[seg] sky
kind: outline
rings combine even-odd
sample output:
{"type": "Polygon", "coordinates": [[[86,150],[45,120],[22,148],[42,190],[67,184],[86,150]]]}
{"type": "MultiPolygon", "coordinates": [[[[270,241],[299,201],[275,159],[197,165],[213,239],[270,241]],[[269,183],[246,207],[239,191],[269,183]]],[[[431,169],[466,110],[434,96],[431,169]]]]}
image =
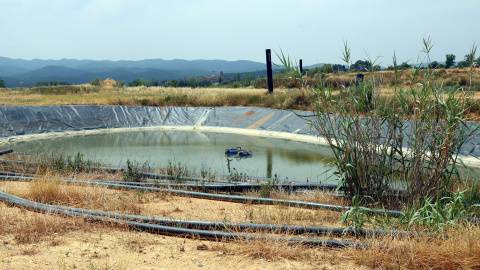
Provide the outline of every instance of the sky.
{"type": "MultiPolygon", "coordinates": [[[[370,59],[383,66],[391,65],[394,52],[399,63],[407,61],[413,63],[425,62],[425,55],[422,51],[423,39],[431,39],[433,46],[430,52],[430,60],[445,61],[445,54],[456,54],[456,62],[462,61],[473,45],[480,43],[480,1],[475,0],[310,0],[132,0],[0,0],[0,56],[18,59],[75,59],[108,60],[179,59],[194,60],[198,59],[245,60],[265,62],[265,49],[271,49],[278,54],[282,51],[294,61],[302,58],[304,66],[319,63],[342,63],[342,54],[345,42],[350,48],[352,61],[370,59]]],[[[278,59],[274,54],[273,61],[278,63],[278,59]]]]}

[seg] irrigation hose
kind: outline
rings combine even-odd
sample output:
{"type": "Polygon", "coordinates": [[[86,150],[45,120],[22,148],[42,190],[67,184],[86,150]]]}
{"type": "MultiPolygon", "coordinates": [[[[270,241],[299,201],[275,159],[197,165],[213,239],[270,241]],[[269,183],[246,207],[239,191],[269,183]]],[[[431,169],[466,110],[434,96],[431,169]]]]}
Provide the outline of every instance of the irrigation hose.
{"type": "Polygon", "coordinates": [[[258,235],[223,232],[219,231],[211,231],[167,226],[133,221],[124,219],[110,218],[110,216],[118,216],[119,214],[114,213],[97,211],[82,209],[51,205],[30,201],[4,192],[0,192],[0,200],[7,202],[8,204],[27,208],[42,212],[60,214],[71,216],[80,217],[95,221],[110,222],[120,225],[127,225],[137,229],[145,230],[151,232],[176,236],[189,237],[199,237],[204,239],[220,241],[221,240],[239,240],[237,239],[250,240],[284,241],[294,245],[298,244],[312,246],[338,247],[337,248],[352,246],[368,246],[368,243],[360,242],[323,239],[301,238],[291,238],[279,236],[258,235]],[[103,214],[108,213],[108,215],[103,214]]]}
{"type": "MultiPolygon", "coordinates": [[[[252,189],[261,189],[264,185],[273,179],[262,177],[258,177],[246,180],[252,180],[264,183],[249,183],[237,181],[223,180],[215,180],[215,183],[225,183],[221,184],[212,185],[208,179],[197,177],[178,176],[178,177],[166,174],[161,174],[145,172],[139,172],[138,176],[148,179],[159,180],[169,180],[179,182],[185,182],[190,181],[202,184],[186,184],[193,188],[201,188],[205,190],[230,191],[239,192],[252,189]]],[[[309,183],[305,184],[285,183],[286,180],[279,180],[280,183],[274,184],[269,184],[271,187],[289,190],[308,189],[336,190],[339,186],[332,184],[323,184],[309,183]]],[[[125,168],[96,167],[92,167],[92,169],[105,171],[111,173],[124,172],[125,168]]],[[[8,160],[0,159],[0,162],[6,164],[10,162],[13,163],[25,163],[35,165],[40,165],[41,163],[31,161],[27,162],[14,160],[8,160]]],[[[219,177],[227,179],[229,176],[221,176],[219,177]]],[[[157,183],[153,183],[149,185],[154,185],[157,183]]],[[[142,184],[146,186],[150,184],[142,184]]],[[[170,185],[175,187],[175,184],[170,185]]]]}
{"type": "MultiPolygon", "coordinates": [[[[92,184],[115,188],[137,190],[152,192],[162,192],[179,196],[183,196],[204,199],[224,201],[233,202],[244,203],[261,204],[278,205],[293,206],[312,209],[323,209],[337,211],[345,211],[351,209],[351,207],[338,205],[318,203],[291,200],[264,198],[217,194],[190,191],[151,187],[137,186],[113,183],[114,182],[106,182],[98,180],[94,180],[94,182],[87,180],[63,179],[61,180],[68,183],[92,184]]],[[[378,209],[370,209],[366,211],[373,214],[379,214],[395,216],[400,216],[405,213],[401,212],[403,211],[378,209]]],[[[0,179],[32,180],[34,177],[10,176],[4,176],[0,175],[0,179]]]]}
{"type": "MultiPolygon", "coordinates": [[[[391,230],[392,231],[380,230],[356,229],[307,226],[281,225],[244,223],[216,222],[192,220],[174,219],[151,217],[136,215],[125,214],[75,208],[60,206],[56,206],[56,208],[65,210],[78,212],[84,214],[94,214],[106,217],[123,220],[136,221],[143,223],[156,224],[160,225],[211,230],[237,230],[244,231],[249,230],[262,231],[281,232],[295,234],[303,234],[308,233],[321,235],[330,234],[340,236],[349,235],[365,237],[382,236],[390,236],[411,237],[420,235],[416,232],[411,232],[391,230]]],[[[17,200],[28,201],[18,197],[17,200]]]]}
{"type": "Polygon", "coordinates": [[[13,149],[5,149],[7,150],[2,150],[0,151],[0,155],[8,154],[13,152],[13,149]]]}
{"type": "MultiPolygon", "coordinates": [[[[91,180],[61,179],[62,182],[71,183],[98,185],[114,188],[149,191],[150,192],[160,192],[169,193],[174,195],[204,199],[224,201],[238,203],[266,204],[275,205],[275,204],[313,209],[323,209],[337,211],[347,211],[353,208],[347,206],[328,204],[316,203],[292,200],[287,200],[251,197],[205,193],[181,190],[166,189],[162,189],[154,187],[148,187],[138,186],[133,182],[124,182],[124,184],[118,184],[118,182],[111,181],[91,180]]],[[[30,181],[36,178],[32,176],[24,176],[14,175],[18,173],[0,172],[0,179],[8,179],[24,181],[30,181]]],[[[397,216],[401,216],[405,214],[405,212],[397,210],[373,209],[367,209],[364,211],[374,214],[397,216]]],[[[480,224],[480,218],[461,217],[469,222],[480,224]]],[[[396,231],[392,231],[387,234],[404,236],[408,235],[408,232],[396,231]]],[[[365,235],[369,234],[378,235],[375,233],[369,232],[365,234],[362,232],[357,232],[358,235],[365,235]]],[[[421,234],[417,232],[412,234],[421,234]]]]}
{"type": "MultiPolygon", "coordinates": [[[[110,181],[90,180],[91,183],[95,183],[99,181],[106,183],[112,183],[136,186],[144,186],[157,187],[161,186],[166,187],[176,187],[196,189],[200,189],[206,191],[218,191],[241,192],[247,190],[257,190],[262,188],[261,184],[237,182],[213,183],[209,182],[200,184],[196,183],[195,184],[187,183],[143,182],[110,181]]],[[[276,188],[280,188],[284,190],[297,190],[301,189],[305,190],[320,189],[325,189],[332,190],[336,189],[336,185],[312,184],[274,184],[269,187],[276,188]]],[[[9,176],[23,176],[34,177],[34,174],[29,174],[10,172],[6,172],[0,171],[0,176],[4,175],[9,176]]],[[[32,179],[26,178],[25,180],[30,180],[32,179]]],[[[18,180],[22,180],[20,177],[18,180]]]]}

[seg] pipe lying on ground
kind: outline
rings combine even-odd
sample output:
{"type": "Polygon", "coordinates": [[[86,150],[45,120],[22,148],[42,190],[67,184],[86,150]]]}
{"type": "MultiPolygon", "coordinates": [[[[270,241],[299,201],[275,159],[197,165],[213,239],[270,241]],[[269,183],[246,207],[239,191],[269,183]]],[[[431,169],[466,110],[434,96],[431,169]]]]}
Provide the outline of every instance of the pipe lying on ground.
{"type": "MultiPolygon", "coordinates": [[[[119,225],[127,225],[139,229],[162,234],[186,237],[199,237],[210,240],[239,240],[237,239],[250,240],[285,241],[291,244],[297,244],[313,246],[340,247],[355,246],[367,246],[370,244],[362,242],[346,241],[323,239],[301,238],[292,238],[277,236],[258,235],[233,233],[183,228],[159,225],[133,221],[125,219],[111,218],[111,216],[122,216],[122,214],[82,209],[51,205],[30,201],[4,192],[0,192],[0,199],[12,205],[19,206],[42,212],[60,214],[71,216],[81,217],[96,221],[108,222],[112,222],[119,225]]],[[[124,218],[129,215],[123,215],[124,218]]]]}
{"type": "MultiPolygon", "coordinates": [[[[311,183],[303,184],[287,183],[269,184],[268,181],[272,181],[272,179],[261,177],[249,180],[253,180],[266,183],[250,183],[238,181],[222,180],[214,180],[215,184],[211,184],[212,181],[203,178],[195,177],[185,177],[187,176],[176,177],[166,174],[161,174],[144,172],[140,172],[139,176],[143,177],[148,180],[150,179],[159,180],[168,180],[180,182],[185,182],[190,181],[199,183],[201,184],[181,184],[177,183],[168,185],[171,186],[184,186],[186,185],[191,188],[200,188],[206,190],[241,192],[252,189],[257,190],[265,186],[266,184],[274,188],[281,188],[287,190],[309,189],[336,190],[339,186],[332,184],[319,184],[311,183]]],[[[93,167],[93,169],[100,170],[112,173],[124,172],[126,170],[122,168],[96,167],[93,167]]],[[[6,164],[10,162],[15,163],[25,163],[35,165],[41,165],[41,163],[31,161],[27,162],[14,160],[4,160],[0,159],[1,163],[6,164]]],[[[151,182],[148,184],[136,184],[147,186],[151,185],[155,186],[159,183],[151,182]]],[[[227,180],[228,176],[220,176],[227,180]]],[[[130,183],[145,183],[143,182],[127,182],[130,183]]]]}
{"type": "MultiPolygon", "coordinates": [[[[65,179],[61,179],[61,181],[68,183],[88,184],[92,185],[92,184],[115,188],[147,191],[152,192],[163,192],[181,196],[192,197],[203,199],[216,200],[231,202],[261,204],[275,204],[300,207],[314,209],[324,209],[336,211],[343,211],[350,210],[352,207],[338,205],[317,203],[292,200],[287,200],[264,198],[239,196],[214,194],[189,191],[182,190],[164,189],[153,187],[136,186],[135,184],[131,185],[134,182],[123,182],[129,184],[118,184],[114,181],[88,180],[65,179]]],[[[25,181],[31,181],[36,177],[28,176],[24,176],[14,175],[18,173],[10,173],[11,175],[7,172],[0,172],[0,179],[9,179],[25,181]]],[[[396,216],[400,216],[405,214],[405,212],[397,210],[371,209],[367,209],[364,211],[374,214],[378,214],[396,216]]],[[[480,223],[480,218],[461,218],[473,223],[480,223]]]]}
{"type": "Polygon", "coordinates": [[[0,155],[8,154],[13,152],[13,149],[5,149],[7,150],[2,150],[0,151],[0,155]]]}
{"type": "MultiPolygon", "coordinates": [[[[228,195],[207,193],[191,191],[151,187],[136,186],[121,184],[110,182],[105,182],[98,180],[94,181],[88,180],[62,179],[62,181],[69,183],[92,184],[115,188],[138,190],[152,192],[162,192],[180,196],[192,197],[196,198],[214,200],[233,202],[259,204],[268,204],[272,205],[275,204],[314,209],[324,209],[338,211],[345,211],[351,209],[351,207],[338,205],[318,203],[308,202],[293,200],[274,199],[268,198],[248,197],[244,196],[228,195]]],[[[404,214],[404,211],[377,209],[369,209],[365,211],[375,214],[382,214],[386,215],[399,216],[404,214]]],[[[0,176],[0,179],[32,180],[34,177],[10,176],[0,176]]]]}

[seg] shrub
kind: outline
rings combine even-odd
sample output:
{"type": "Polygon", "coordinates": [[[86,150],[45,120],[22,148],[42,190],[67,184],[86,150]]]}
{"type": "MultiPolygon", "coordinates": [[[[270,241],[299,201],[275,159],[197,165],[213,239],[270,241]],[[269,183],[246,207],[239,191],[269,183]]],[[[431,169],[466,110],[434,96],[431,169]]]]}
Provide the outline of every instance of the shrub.
{"type": "Polygon", "coordinates": [[[100,86],[100,81],[98,77],[96,78],[91,80],[90,83],[91,85],[96,86],[100,86]]]}

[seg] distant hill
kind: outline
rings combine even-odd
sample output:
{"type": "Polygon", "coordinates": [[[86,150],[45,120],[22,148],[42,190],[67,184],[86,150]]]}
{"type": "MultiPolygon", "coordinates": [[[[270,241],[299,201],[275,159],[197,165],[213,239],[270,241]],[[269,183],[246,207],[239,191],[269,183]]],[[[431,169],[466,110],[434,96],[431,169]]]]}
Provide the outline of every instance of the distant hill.
{"type": "Polygon", "coordinates": [[[225,73],[244,73],[261,71],[266,69],[265,64],[246,60],[233,61],[217,60],[183,60],[179,59],[171,60],[153,59],[137,61],[104,61],[65,59],[57,60],[38,60],[40,59],[29,60],[15,59],[0,57],[0,79],[4,80],[7,87],[11,88],[16,87],[29,86],[33,86],[39,81],[48,81],[53,80],[67,82],[74,84],[79,84],[88,83],[93,79],[97,77],[102,80],[109,78],[119,81],[129,82],[139,78],[163,80],[180,79],[186,77],[209,76],[213,70],[218,77],[221,70],[225,73]]]}

